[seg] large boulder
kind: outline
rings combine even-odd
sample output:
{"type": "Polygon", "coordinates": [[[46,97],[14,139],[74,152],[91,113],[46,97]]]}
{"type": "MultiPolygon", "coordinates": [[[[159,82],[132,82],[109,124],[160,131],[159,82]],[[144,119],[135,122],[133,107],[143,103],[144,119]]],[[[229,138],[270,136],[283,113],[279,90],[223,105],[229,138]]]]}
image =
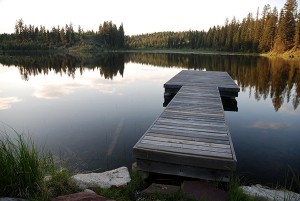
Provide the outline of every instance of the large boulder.
{"type": "Polygon", "coordinates": [[[111,186],[115,186],[117,187],[127,185],[131,180],[129,172],[127,168],[128,167],[122,167],[117,169],[100,173],[79,174],[75,175],[71,177],[74,182],[78,185],[78,187],[82,189],[99,187],[102,188],[110,188],[111,186]]]}
{"type": "Polygon", "coordinates": [[[246,194],[255,197],[259,197],[263,198],[267,200],[274,201],[272,200],[280,201],[284,201],[288,200],[292,201],[296,201],[300,200],[300,194],[295,193],[290,191],[284,190],[277,190],[271,189],[267,187],[262,186],[258,184],[257,185],[247,186],[242,186],[240,187],[243,191],[246,194]]]}

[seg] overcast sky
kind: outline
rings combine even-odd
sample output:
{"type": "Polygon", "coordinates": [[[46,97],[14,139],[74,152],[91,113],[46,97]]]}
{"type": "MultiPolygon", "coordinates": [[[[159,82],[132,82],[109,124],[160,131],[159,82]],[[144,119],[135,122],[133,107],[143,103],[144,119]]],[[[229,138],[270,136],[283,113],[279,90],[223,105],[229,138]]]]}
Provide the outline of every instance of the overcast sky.
{"type": "Polygon", "coordinates": [[[44,25],[48,29],[56,25],[64,26],[67,24],[72,23],[76,32],[79,24],[85,30],[97,30],[100,23],[111,20],[118,26],[123,22],[126,35],[146,33],[162,31],[177,31],[198,30],[206,30],[215,25],[223,25],[227,16],[230,21],[234,15],[239,20],[245,17],[251,11],[254,15],[258,7],[262,10],[264,5],[269,4],[273,7],[276,6],[279,11],[287,0],[197,0],[153,0],[149,1],[137,0],[46,0],[0,0],[0,33],[10,33],[14,32],[14,26],[17,19],[23,19],[26,24],[31,24],[35,26],[44,25]]]}

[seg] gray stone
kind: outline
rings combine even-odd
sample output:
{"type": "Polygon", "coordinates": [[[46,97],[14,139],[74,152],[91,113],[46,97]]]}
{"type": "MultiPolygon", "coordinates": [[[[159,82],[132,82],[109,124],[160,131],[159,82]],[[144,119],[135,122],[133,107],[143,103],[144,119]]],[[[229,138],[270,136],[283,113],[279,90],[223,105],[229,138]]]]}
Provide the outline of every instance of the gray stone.
{"type": "Polygon", "coordinates": [[[78,174],[71,177],[73,181],[77,184],[79,188],[83,189],[90,188],[98,187],[103,188],[110,188],[111,186],[115,186],[117,187],[127,185],[131,180],[129,172],[127,168],[128,167],[122,167],[117,169],[101,173],[100,173],[78,174]]]}
{"type": "Polygon", "coordinates": [[[18,198],[4,197],[0,197],[0,201],[27,201],[29,200],[18,198]]]}
{"type": "Polygon", "coordinates": [[[267,187],[262,186],[258,184],[257,185],[247,186],[242,186],[240,187],[243,191],[246,194],[255,197],[259,197],[263,198],[267,200],[274,201],[272,200],[281,201],[287,201],[285,200],[294,201],[299,201],[300,199],[300,194],[295,193],[287,190],[274,190],[267,187]]]}
{"type": "Polygon", "coordinates": [[[91,193],[97,194],[92,190],[88,189],[87,189],[85,189],[84,192],[91,193]]]}

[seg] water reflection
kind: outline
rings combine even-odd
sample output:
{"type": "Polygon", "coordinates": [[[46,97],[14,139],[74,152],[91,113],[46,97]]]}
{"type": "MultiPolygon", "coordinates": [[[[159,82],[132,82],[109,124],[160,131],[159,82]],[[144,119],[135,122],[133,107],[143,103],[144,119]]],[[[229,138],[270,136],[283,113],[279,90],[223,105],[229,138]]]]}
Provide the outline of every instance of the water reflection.
{"type": "MultiPolygon", "coordinates": [[[[295,111],[300,102],[300,66],[298,61],[288,61],[280,58],[270,59],[262,57],[248,56],[201,55],[185,54],[164,54],[132,53],[128,54],[122,53],[104,54],[89,58],[78,58],[67,55],[55,55],[38,56],[34,57],[30,56],[0,56],[0,63],[8,66],[13,65],[18,67],[21,75],[24,80],[28,80],[30,76],[34,76],[40,74],[48,75],[51,71],[61,74],[66,74],[74,79],[76,70],[79,69],[81,74],[88,70],[98,70],[101,76],[104,76],[105,79],[113,79],[118,73],[123,76],[124,72],[124,63],[133,62],[131,63],[149,64],[155,66],[185,68],[197,70],[222,71],[227,71],[241,88],[243,92],[248,86],[250,89],[249,97],[254,96],[256,100],[271,98],[275,111],[279,110],[284,102],[290,103],[295,111]]],[[[53,93],[68,93],[71,89],[67,87],[64,92],[60,91],[59,87],[52,88],[53,93]]],[[[47,97],[57,97],[53,94],[47,97]]]]}
{"type": "Polygon", "coordinates": [[[0,98],[0,110],[3,110],[11,108],[12,104],[15,103],[22,101],[23,100],[17,97],[3,97],[5,98],[0,98]]]}
{"type": "Polygon", "coordinates": [[[218,71],[224,71],[228,72],[241,88],[243,91],[248,87],[250,88],[250,92],[249,96],[253,95],[256,100],[265,99],[271,97],[275,111],[278,111],[282,105],[284,101],[292,103],[294,110],[298,107],[300,100],[300,61],[289,61],[279,58],[270,59],[266,57],[222,55],[203,55],[181,54],[144,54],[134,53],[129,55],[131,61],[133,62],[150,64],[156,66],[174,67],[173,66],[197,70],[218,71]]]}
{"type": "Polygon", "coordinates": [[[48,55],[28,56],[0,56],[0,63],[5,65],[0,67],[0,121],[4,122],[19,131],[31,134],[37,138],[39,144],[48,146],[58,158],[63,159],[66,163],[79,170],[92,170],[101,168],[102,171],[124,166],[130,167],[133,161],[132,152],[132,147],[144,133],[163,110],[162,104],[164,93],[163,84],[169,79],[178,73],[181,69],[210,70],[227,71],[240,86],[242,90],[236,100],[223,100],[224,109],[237,112],[225,112],[226,120],[229,126],[238,160],[237,172],[248,176],[258,183],[262,180],[269,181],[280,179],[277,175],[283,175],[288,165],[300,171],[299,157],[300,125],[299,118],[300,114],[299,101],[299,68],[296,62],[290,62],[279,59],[270,60],[266,58],[241,56],[197,55],[171,54],[116,54],[111,55],[105,54],[89,58],[75,58],[71,56],[48,55]]]}
{"type": "Polygon", "coordinates": [[[124,68],[124,54],[103,54],[95,57],[87,58],[80,58],[68,55],[22,55],[4,56],[0,56],[0,63],[6,66],[17,66],[23,79],[28,81],[30,76],[35,76],[41,74],[48,75],[52,71],[58,74],[65,74],[75,79],[75,74],[77,69],[80,69],[81,76],[87,69],[92,70],[98,70],[101,76],[103,76],[107,79],[111,79],[119,73],[123,76],[124,68]]]}

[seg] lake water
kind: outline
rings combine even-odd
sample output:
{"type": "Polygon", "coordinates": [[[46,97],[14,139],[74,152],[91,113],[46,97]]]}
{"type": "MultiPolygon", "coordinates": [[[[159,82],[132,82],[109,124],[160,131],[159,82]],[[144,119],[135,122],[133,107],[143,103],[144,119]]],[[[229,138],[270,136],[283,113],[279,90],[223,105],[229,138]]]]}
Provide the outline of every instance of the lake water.
{"type": "Polygon", "coordinates": [[[290,169],[296,172],[300,172],[300,62],[249,56],[231,56],[180,54],[161,54],[131,53],[129,54],[107,54],[85,59],[76,58],[69,56],[40,55],[36,56],[0,56],[0,128],[1,132],[11,133],[10,126],[18,131],[30,134],[39,145],[50,149],[54,153],[56,158],[80,171],[92,170],[103,171],[122,166],[126,166],[130,168],[133,161],[132,148],[139,139],[163,110],[164,96],[163,84],[183,69],[196,70],[227,71],[240,87],[241,91],[237,100],[238,112],[225,112],[226,120],[230,129],[237,158],[237,173],[244,176],[252,183],[270,183],[285,179],[290,169]]]}

